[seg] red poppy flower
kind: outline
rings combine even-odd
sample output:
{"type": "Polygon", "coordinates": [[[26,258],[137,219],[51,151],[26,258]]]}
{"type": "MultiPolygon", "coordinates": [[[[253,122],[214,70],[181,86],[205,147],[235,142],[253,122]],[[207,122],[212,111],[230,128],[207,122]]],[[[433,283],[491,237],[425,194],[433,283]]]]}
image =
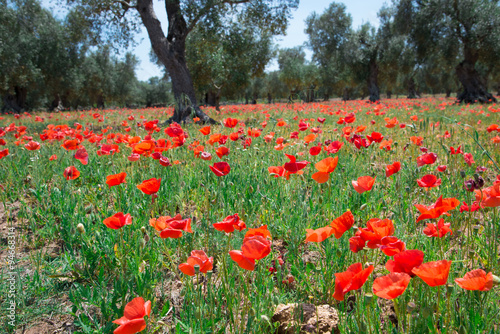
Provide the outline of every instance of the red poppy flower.
{"type": "Polygon", "coordinates": [[[384,136],[381,133],[377,132],[372,132],[372,134],[371,135],[367,135],[367,138],[371,141],[369,142],[374,142],[379,143],[383,140],[384,136]]]}
{"type": "Polygon", "coordinates": [[[221,231],[223,231],[227,233],[232,233],[235,229],[239,231],[241,231],[246,228],[246,224],[241,220],[239,216],[236,212],[236,214],[228,216],[221,222],[214,223],[213,226],[216,230],[221,231]]]}
{"type": "Polygon", "coordinates": [[[227,118],[224,123],[224,126],[229,128],[233,128],[237,126],[238,122],[238,120],[233,118],[227,118]]]}
{"type": "Polygon", "coordinates": [[[319,171],[312,175],[312,177],[316,182],[320,183],[324,183],[328,181],[330,173],[331,173],[336,169],[338,161],[338,156],[334,157],[336,158],[328,157],[322,160],[315,164],[315,168],[319,171]]]}
{"type": "Polygon", "coordinates": [[[350,250],[354,253],[356,253],[364,249],[366,242],[358,235],[352,236],[354,237],[349,238],[349,244],[350,250]]]}
{"type": "Polygon", "coordinates": [[[464,153],[463,156],[466,163],[470,166],[475,163],[474,159],[471,153],[464,153]]]}
{"type": "Polygon", "coordinates": [[[451,155],[462,154],[464,153],[461,148],[461,144],[456,150],[454,148],[450,146],[450,153],[451,155]]]}
{"type": "Polygon", "coordinates": [[[393,119],[388,118],[384,118],[384,119],[386,122],[386,123],[385,127],[389,128],[393,128],[394,127],[398,124],[399,124],[399,122],[395,116],[393,119]]]}
{"type": "Polygon", "coordinates": [[[437,171],[440,172],[442,172],[446,171],[447,167],[446,165],[440,165],[437,167],[437,171]]]}
{"type": "Polygon", "coordinates": [[[131,154],[131,155],[127,157],[128,160],[132,162],[138,161],[140,158],[140,154],[134,153],[131,154]]]}
{"type": "Polygon", "coordinates": [[[9,149],[7,148],[5,149],[0,151],[0,159],[1,159],[7,156],[8,154],[9,156],[9,149]]]}
{"type": "Polygon", "coordinates": [[[422,155],[417,158],[417,164],[419,167],[421,166],[433,164],[436,160],[438,155],[432,152],[430,152],[422,155]]]}
{"type": "Polygon", "coordinates": [[[389,177],[394,174],[399,172],[401,168],[401,163],[397,161],[390,165],[387,165],[386,168],[386,177],[389,177]]]}
{"type": "Polygon", "coordinates": [[[321,153],[322,147],[321,145],[316,145],[318,146],[314,146],[309,149],[309,151],[310,155],[315,156],[321,153]]]}
{"type": "Polygon", "coordinates": [[[375,279],[373,285],[373,293],[378,297],[390,300],[396,298],[402,294],[406,289],[411,279],[409,275],[405,273],[392,273],[375,279]]]}
{"type": "Polygon", "coordinates": [[[62,147],[66,150],[77,150],[79,147],[79,141],[76,139],[73,139],[69,140],[65,140],[63,144],[60,146],[62,147]]]}
{"type": "Polygon", "coordinates": [[[242,250],[242,254],[246,257],[250,259],[259,260],[265,257],[270,253],[271,249],[271,242],[266,238],[260,235],[255,235],[244,238],[241,250],[242,250]]]}
{"type": "Polygon", "coordinates": [[[466,202],[465,203],[464,201],[459,210],[460,212],[461,213],[465,211],[475,212],[476,211],[480,209],[479,203],[476,201],[469,207],[466,202]]]}
{"type": "Polygon", "coordinates": [[[296,157],[292,155],[284,154],[289,158],[290,162],[285,163],[284,166],[285,170],[292,174],[296,173],[301,170],[305,168],[309,163],[308,161],[296,161],[296,157]]]}
{"type": "Polygon", "coordinates": [[[341,148],[345,144],[339,141],[335,141],[331,143],[326,147],[323,149],[326,151],[330,154],[334,154],[338,152],[341,148]]]}
{"type": "MultiPolygon", "coordinates": [[[[133,146],[133,153],[135,153],[141,155],[147,156],[153,153],[156,147],[156,145],[154,141],[150,140],[143,140],[143,141],[134,145],[133,146]]],[[[108,155],[108,152],[111,152],[102,148],[101,146],[101,155],[108,155]]]]}
{"type": "Polygon", "coordinates": [[[253,236],[261,236],[267,239],[272,239],[270,231],[267,229],[267,225],[262,225],[261,227],[249,229],[245,234],[245,238],[253,236]]]}
{"type": "Polygon", "coordinates": [[[228,252],[232,260],[236,262],[241,268],[246,270],[253,271],[255,267],[255,260],[253,259],[248,258],[244,256],[242,251],[240,250],[232,250],[228,252]]]}
{"type": "Polygon", "coordinates": [[[306,229],[306,237],[305,242],[318,242],[318,243],[323,241],[330,237],[333,232],[333,229],[329,226],[325,226],[327,227],[322,227],[315,230],[310,229],[306,229]]]}
{"type": "Polygon", "coordinates": [[[201,152],[200,157],[202,160],[206,161],[210,161],[212,159],[212,155],[208,152],[201,152]]]}
{"type": "Polygon", "coordinates": [[[52,161],[57,160],[57,155],[51,155],[51,158],[50,156],[49,161],[52,161]]]}
{"type": "Polygon", "coordinates": [[[333,220],[330,224],[332,228],[332,232],[335,236],[336,240],[337,239],[341,238],[343,234],[353,226],[354,222],[354,217],[351,211],[347,211],[339,217],[333,220]]]}
{"type": "Polygon", "coordinates": [[[152,178],[142,182],[141,184],[137,185],[137,188],[147,195],[155,195],[159,190],[161,183],[161,179],[152,178]]]}
{"type": "Polygon", "coordinates": [[[126,225],[131,225],[132,221],[132,218],[130,214],[126,214],[126,216],[123,212],[119,212],[114,215],[105,219],[103,222],[108,228],[113,229],[119,229],[126,225]]]}
{"type": "Polygon", "coordinates": [[[424,263],[417,267],[413,268],[412,272],[419,277],[426,283],[430,286],[438,286],[445,285],[447,282],[450,268],[452,262],[447,260],[442,260],[440,261],[436,261],[424,263]]]}
{"type": "Polygon", "coordinates": [[[496,131],[500,132],[500,128],[497,124],[494,124],[490,125],[487,129],[487,130],[490,134],[492,131],[496,131]]]}
{"type": "Polygon", "coordinates": [[[39,150],[41,147],[40,143],[31,140],[26,144],[23,146],[28,150],[32,151],[36,150],[39,150]]]}
{"type": "Polygon", "coordinates": [[[353,179],[352,184],[353,186],[356,191],[361,194],[362,193],[366,191],[370,191],[375,183],[376,177],[374,178],[370,176],[361,176],[363,177],[359,177],[355,182],[353,179]]]}
{"type": "Polygon", "coordinates": [[[277,177],[281,177],[285,176],[285,170],[283,166],[270,166],[272,167],[268,167],[268,171],[271,176],[277,177]]]}
{"type": "Polygon", "coordinates": [[[120,325],[117,329],[114,330],[113,334],[132,334],[137,333],[143,331],[146,327],[146,322],[144,318],[147,315],[149,318],[151,311],[151,301],[144,302],[144,300],[142,297],[138,297],[129,302],[125,307],[124,312],[124,316],[121,318],[113,321],[113,323],[120,325]]]}
{"type": "Polygon", "coordinates": [[[125,178],[127,175],[127,173],[123,172],[118,174],[108,175],[106,178],[106,183],[110,189],[113,186],[120,185],[118,184],[126,183],[125,178]]]}
{"type": "Polygon", "coordinates": [[[413,277],[414,276],[413,271],[412,273],[413,268],[420,266],[423,262],[424,257],[424,253],[419,250],[406,250],[394,255],[393,260],[388,260],[385,266],[388,271],[393,272],[402,272],[408,274],[413,277]]]}
{"type": "Polygon", "coordinates": [[[389,256],[393,256],[405,250],[406,248],[405,243],[396,237],[392,236],[386,236],[381,239],[381,243],[379,247],[382,252],[386,255],[389,256]]]}
{"type": "Polygon", "coordinates": [[[344,297],[347,292],[360,289],[364,284],[375,267],[372,265],[366,268],[367,269],[362,269],[362,263],[355,263],[349,267],[345,272],[337,273],[335,275],[335,290],[333,296],[335,299],[340,301],[344,300],[344,297]]]}
{"type": "Polygon", "coordinates": [[[435,175],[429,174],[428,174],[419,179],[417,179],[417,182],[420,187],[427,188],[437,187],[437,186],[441,185],[441,179],[438,179],[435,175]]]}
{"type": "Polygon", "coordinates": [[[180,137],[184,136],[184,131],[180,126],[179,124],[174,122],[175,123],[170,124],[170,126],[163,131],[169,136],[173,138],[178,137],[180,137]]]}
{"type": "Polygon", "coordinates": [[[488,291],[492,289],[493,285],[493,276],[492,272],[487,273],[481,269],[477,269],[466,273],[464,277],[455,279],[455,282],[462,288],[466,290],[471,290],[488,291]]]}
{"type": "Polygon", "coordinates": [[[205,134],[205,136],[210,134],[211,130],[210,126],[206,126],[198,130],[203,134],[204,136],[205,134]]]}
{"type": "Polygon", "coordinates": [[[432,219],[439,218],[443,214],[444,214],[448,211],[455,209],[461,202],[454,198],[449,198],[443,199],[441,195],[436,202],[430,206],[427,206],[419,204],[414,205],[421,214],[417,219],[417,222],[427,219],[432,219]]]}
{"type": "Polygon", "coordinates": [[[480,202],[481,207],[496,207],[500,206],[500,183],[495,181],[494,185],[491,186],[481,190],[475,190],[476,200],[479,204],[480,202]]]}
{"type": "Polygon", "coordinates": [[[422,145],[423,138],[419,136],[414,136],[410,137],[410,139],[415,145],[420,146],[422,145]]]}
{"type": "Polygon", "coordinates": [[[353,123],[356,119],[355,115],[354,113],[350,113],[345,116],[344,121],[347,123],[353,123]]]}
{"type": "Polygon", "coordinates": [[[63,174],[67,181],[68,180],[73,180],[79,177],[80,175],[80,171],[79,171],[75,168],[77,167],[71,166],[69,167],[68,167],[64,170],[63,174]]]}
{"type": "Polygon", "coordinates": [[[191,219],[189,218],[182,219],[181,215],[177,214],[175,217],[165,216],[161,216],[157,219],[153,218],[149,220],[149,224],[156,230],[160,232],[160,238],[179,238],[183,236],[183,232],[192,233],[191,224],[191,219]]]}
{"type": "Polygon", "coordinates": [[[438,222],[439,223],[435,224],[427,223],[427,227],[423,229],[423,233],[429,237],[437,237],[441,238],[445,236],[448,233],[453,234],[453,232],[450,227],[451,223],[444,223],[444,219],[441,218],[438,222]]]}
{"type": "Polygon", "coordinates": [[[209,167],[215,175],[219,177],[227,175],[230,171],[230,165],[226,162],[218,162],[213,165],[214,166],[209,166],[209,167]]]}
{"type": "Polygon", "coordinates": [[[372,218],[367,223],[367,228],[360,228],[358,231],[361,238],[367,243],[367,247],[373,249],[379,247],[381,243],[381,239],[385,237],[390,236],[394,233],[394,226],[392,220],[388,219],[384,219],[372,218]]]}
{"type": "Polygon", "coordinates": [[[83,147],[79,148],[78,148],[75,153],[74,158],[80,161],[83,165],[87,165],[88,163],[88,154],[85,148],[83,147]]]}
{"type": "Polygon", "coordinates": [[[209,271],[213,269],[213,257],[208,258],[205,252],[201,250],[193,250],[190,257],[187,259],[187,263],[183,263],[178,266],[179,270],[180,270],[185,274],[190,276],[194,276],[196,272],[195,270],[195,266],[199,266],[199,271],[203,273],[207,273],[209,271]]]}
{"type": "Polygon", "coordinates": [[[229,155],[230,151],[229,148],[228,148],[224,146],[219,146],[221,147],[217,148],[216,153],[219,158],[223,158],[221,157],[225,156],[229,155]]]}

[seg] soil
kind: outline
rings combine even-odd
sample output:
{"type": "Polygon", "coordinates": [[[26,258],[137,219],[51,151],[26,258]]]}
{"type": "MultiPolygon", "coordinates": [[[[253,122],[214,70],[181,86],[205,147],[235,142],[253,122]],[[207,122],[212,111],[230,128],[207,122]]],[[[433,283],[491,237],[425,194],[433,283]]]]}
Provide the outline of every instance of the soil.
{"type": "Polygon", "coordinates": [[[299,328],[301,333],[308,333],[335,334],[340,333],[338,328],[339,318],[337,310],[329,305],[323,305],[317,306],[310,304],[279,304],[272,318],[272,322],[279,322],[280,325],[277,331],[278,334],[287,334],[296,333],[299,328]]]}

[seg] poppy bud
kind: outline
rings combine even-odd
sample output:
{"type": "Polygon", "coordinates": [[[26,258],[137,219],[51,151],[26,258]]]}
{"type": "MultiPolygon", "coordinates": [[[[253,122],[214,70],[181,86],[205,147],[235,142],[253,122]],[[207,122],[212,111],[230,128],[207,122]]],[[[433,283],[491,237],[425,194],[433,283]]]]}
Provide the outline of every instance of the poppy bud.
{"type": "Polygon", "coordinates": [[[476,225],[474,225],[473,228],[474,233],[477,234],[481,227],[482,226],[476,225]]]}
{"type": "Polygon", "coordinates": [[[412,312],[416,310],[416,304],[412,302],[409,302],[407,305],[407,312],[410,313],[414,313],[412,312]]]}
{"type": "Polygon", "coordinates": [[[150,238],[148,234],[146,233],[144,236],[144,240],[146,243],[149,242],[150,238]]]}
{"type": "Polygon", "coordinates": [[[142,248],[146,246],[146,241],[143,239],[141,239],[140,242],[142,248]]]}
{"type": "Polygon", "coordinates": [[[80,222],[77,226],[77,229],[80,234],[84,234],[85,232],[85,228],[83,224],[81,223],[80,222]]]}
{"type": "Polygon", "coordinates": [[[460,176],[463,178],[467,177],[466,176],[465,172],[462,170],[460,172],[460,176]]]}
{"type": "Polygon", "coordinates": [[[411,189],[409,186],[406,186],[405,189],[407,193],[410,193],[411,189]]]}
{"type": "Polygon", "coordinates": [[[373,294],[371,293],[365,293],[364,297],[365,303],[365,304],[369,304],[367,305],[371,304],[371,302],[373,299],[373,294]]]}
{"type": "Polygon", "coordinates": [[[146,229],[143,225],[141,228],[141,232],[144,234],[146,234],[146,229]]]}
{"type": "Polygon", "coordinates": [[[464,182],[464,190],[466,190],[470,192],[474,191],[475,187],[475,181],[473,179],[469,179],[464,182]]]}
{"type": "Polygon", "coordinates": [[[493,281],[493,285],[499,285],[500,283],[500,277],[496,276],[497,275],[492,275],[493,281]]]}
{"type": "Polygon", "coordinates": [[[447,297],[449,297],[453,291],[454,287],[454,285],[450,283],[448,285],[447,283],[446,290],[447,297]]]}

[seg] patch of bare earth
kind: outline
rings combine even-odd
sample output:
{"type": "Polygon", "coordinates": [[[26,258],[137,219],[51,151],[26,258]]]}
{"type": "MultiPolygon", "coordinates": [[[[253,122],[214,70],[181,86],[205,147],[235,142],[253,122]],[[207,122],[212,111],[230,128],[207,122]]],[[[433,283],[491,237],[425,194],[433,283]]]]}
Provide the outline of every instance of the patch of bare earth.
{"type": "Polygon", "coordinates": [[[337,310],[329,305],[321,305],[317,306],[305,303],[301,304],[294,303],[292,304],[279,304],[272,318],[272,323],[279,322],[279,326],[277,332],[279,334],[288,334],[297,333],[298,329],[302,333],[338,334],[340,332],[338,328],[339,318],[337,310]]]}

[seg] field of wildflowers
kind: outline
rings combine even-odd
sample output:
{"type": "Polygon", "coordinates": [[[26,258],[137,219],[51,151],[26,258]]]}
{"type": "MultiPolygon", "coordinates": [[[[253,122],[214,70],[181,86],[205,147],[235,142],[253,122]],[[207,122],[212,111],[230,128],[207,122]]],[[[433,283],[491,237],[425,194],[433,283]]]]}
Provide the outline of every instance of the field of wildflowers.
{"type": "Polygon", "coordinates": [[[374,105],[360,101],[301,104],[237,105],[204,110],[221,125],[185,124],[163,124],[173,109],[130,109],[3,115],[0,122],[0,195],[1,267],[0,300],[5,310],[15,301],[15,321],[3,316],[6,333],[43,333],[48,328],[78,333],[406,333],[495,333],[499,327],[500,298],[495,284],[499,282],[500,184],[500,105],[456,105],[453,100],[428,98],[416,100],[388,100],[374,105]],[[15,258],[9,257],[11,244],[6,234],[15,230],[15,258]],[[307,318],[304,310],[312,308],[312,317],[307,318]]]}

